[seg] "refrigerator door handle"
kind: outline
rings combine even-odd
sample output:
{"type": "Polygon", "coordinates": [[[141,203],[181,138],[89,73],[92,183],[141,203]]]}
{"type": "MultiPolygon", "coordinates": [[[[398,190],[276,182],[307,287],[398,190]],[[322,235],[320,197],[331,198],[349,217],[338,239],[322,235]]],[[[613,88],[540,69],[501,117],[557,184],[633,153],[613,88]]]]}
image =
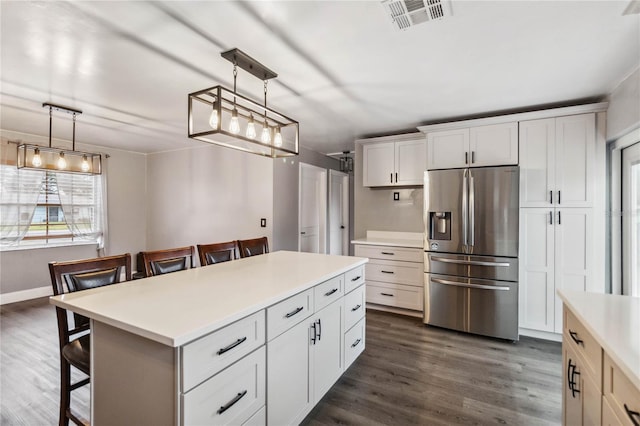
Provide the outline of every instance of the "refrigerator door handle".
{"type": "Polygon", "coordinates": [[[461,283],[454,281],[446,280],[438,278],[433,278],[432,276],[431,280],[432,282],[440,284],[456,286],[460,287],[491,290],[502,291],[508,291],[510,288],[507,286],[496,286],[475,284],[461,283]]]}
{"type": "Polygon", "coordinates": [[[468,169],[465,169],[463,176],[462,199],[462,222],[463,244],[466,250],[468,243],[468,196],[467,185],[468,169]]]}
{"type": "Polygon", "coordinates": [[[467,260],[451,259],[435,256],[431,256],[430,260],[446,263],[458,264],[465,265],[482,266],[505,267],[509,267],[510,263],[502,262],[477,261],[467,260]]]}
{"type": "Polygon", "coordinates": [[[469,181],[470,185],[469,192],[469,227],[469,244],[472,248],[475,244],[475,236],[474,238],[475,230],[475,189],[474,178],[470,170],[469,172],[469,181]]]}

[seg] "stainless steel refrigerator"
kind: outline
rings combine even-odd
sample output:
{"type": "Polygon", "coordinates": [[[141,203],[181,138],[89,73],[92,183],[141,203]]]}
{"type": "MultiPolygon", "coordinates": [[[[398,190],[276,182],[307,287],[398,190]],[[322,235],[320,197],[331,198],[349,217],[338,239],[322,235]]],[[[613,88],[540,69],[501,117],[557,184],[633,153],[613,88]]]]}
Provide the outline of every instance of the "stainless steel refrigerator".
{"type": "Polygon", "coordinates": [[[425,171],[424,215],[425,223],[425,300],[424,323],[471,333],[518,341],[518,243],[519,221],[519,170],[517,166],[495,167],[425,171]]]}

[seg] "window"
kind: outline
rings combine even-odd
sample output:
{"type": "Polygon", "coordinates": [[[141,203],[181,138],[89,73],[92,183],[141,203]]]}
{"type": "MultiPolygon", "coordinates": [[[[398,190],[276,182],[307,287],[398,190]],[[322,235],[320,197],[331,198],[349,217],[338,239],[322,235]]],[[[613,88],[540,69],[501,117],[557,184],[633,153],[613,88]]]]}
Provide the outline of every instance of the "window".
{"type": "Polygon", "coordinates": [[[29,247],[93,242],[101,243],[103,235],[104,204],[102,198],[102,176],[98,176],[48,171],[18,170],[14,166],[2,165],[0,169],[0,183],[2,191],[0,205],[0,243],[2,248],[29,247]]]}

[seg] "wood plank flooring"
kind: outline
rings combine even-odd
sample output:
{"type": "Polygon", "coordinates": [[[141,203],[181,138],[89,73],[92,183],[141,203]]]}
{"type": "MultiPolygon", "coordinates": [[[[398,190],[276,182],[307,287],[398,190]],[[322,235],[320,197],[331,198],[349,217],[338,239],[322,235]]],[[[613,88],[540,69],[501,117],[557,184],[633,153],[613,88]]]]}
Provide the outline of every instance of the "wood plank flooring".
{"type": "MultiPolygon", "coordinates": [[[[424,326],[419,319],[368,310],[366,350],[304,421],[305,425],[347,424],[360,425],[464,425],[483,424],[536,425],[560,424],[561,415],[561,348],[559,343],[523,337],[517,344],[424,326]]],[[[56,320],[54,307],[45,298],[0,306],[0,425],[56,425],[58,414],[59,382],[56,320]]],[[[89,415],[89,386],[74,392],[72,407],[86,419],[89,415]]]]}

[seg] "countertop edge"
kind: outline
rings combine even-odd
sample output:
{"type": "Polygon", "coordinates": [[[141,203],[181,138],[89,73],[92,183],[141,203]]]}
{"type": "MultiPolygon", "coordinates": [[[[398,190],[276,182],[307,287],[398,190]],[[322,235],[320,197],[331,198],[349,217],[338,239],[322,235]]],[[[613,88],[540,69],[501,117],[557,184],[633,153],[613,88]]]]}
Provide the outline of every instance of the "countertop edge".
{"type": "Polygon", "coordinates": [[[387,246],[407,248],[424,249],[423,242],[422,240],[413,242],[410,240],[382,240],[360,239],[352,240],[351,243],[357,245],[387,246]]]}
{"type": "MultiPolygon", "coordinates": [[[[624,374],[635,387],[640,391],[640,374],[632,370],[625,360],[621,358],[617,352],[616,348],[613,348],[609,342],[605,339],[593,325],[588,317],[584,316],[582,311],[573,303],[570,297],[572,293],[568,293],[562,290],[558,290],[557,293],[563,302],[588,330],[605,352],[622,371],[624,374]]],[[[604,294],[593,293],[602,296],[612,296],[604,294]]]]}

